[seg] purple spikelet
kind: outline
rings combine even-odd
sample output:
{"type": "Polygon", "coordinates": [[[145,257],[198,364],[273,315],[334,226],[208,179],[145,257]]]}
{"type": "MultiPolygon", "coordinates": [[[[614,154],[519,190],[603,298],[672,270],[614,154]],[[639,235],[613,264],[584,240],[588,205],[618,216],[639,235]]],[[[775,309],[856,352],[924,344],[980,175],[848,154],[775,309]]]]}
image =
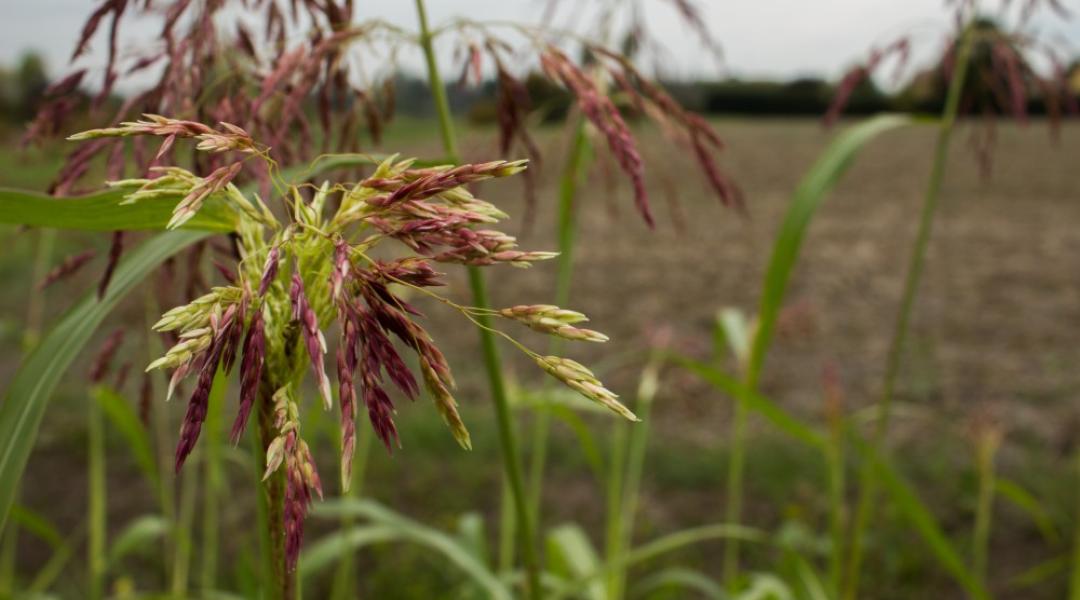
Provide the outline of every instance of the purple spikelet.
{"type": "Polygon", "coordinates": [[[100,383],[106,376],[113,359],[122,342],[124,337],[124,333],[123,329],[116,329],[105,341],[94,360],[88,375],[89,380],[93,383],[100,383]]]}
{"type": "Polygon", "coordinates": [[[233,305],[226,310],[219,323],[212,323],[215,338],[206,352],[195,388],[189,401],[175,455],[175,471],[179,472],[195,445],[201,432],[201,428],[207,413],[209,397],[216,372],[225,346],[228,333],[237,314],[237,307],[233,305]]]}
{"type": "Polygon", "coordinates": [[[280,248],[274,245],[269,251],[260,281],[258,295],[260,298],[264,297],[273,281],[276,277],[278,269],[280,256],[280,248]]]}
{"type": "Polygon", "coordinates": [[[239,408],[231,430],[230,438],[233,444],[237,444],[244,430],[258,391],[264,366],[266,349],[264,325],[261,306],[254,314],[243,343],[243,355],[240,370],[241,375],[240,402],[239,408]]]}
{"type": "Polygon", "coordinates": [[[321,396],[327,409],[332,405],[332,401],[329,380],[325,370],[324,357],[326,350],[326,343],[318,324],[318,319],[305,294],[303,282],[298,271],[293,271],[290,294],[293,310],[293,319],[299,323],[311,361],[321,396]]]}
{"type": "Polygon", "coordinates": [[[98,299],[103,298],[110,282],[113,274],[123,251],[123,247],[124,231],[115,231],[113,234],[107,264],[98,288],[98,299]]]}
{"type": "Polygon", "coordinates": [[[356,395],[353,375],[357,367],[357,347],[359,331],[357,325],[352,319],[345,316],[342,321],[342,333],[341,344],[336,355],[341,417],[342,448],[341,453],[341,481],[343,490],[347,491],[350,483],[355,444],[355,407],[356,395]]]}

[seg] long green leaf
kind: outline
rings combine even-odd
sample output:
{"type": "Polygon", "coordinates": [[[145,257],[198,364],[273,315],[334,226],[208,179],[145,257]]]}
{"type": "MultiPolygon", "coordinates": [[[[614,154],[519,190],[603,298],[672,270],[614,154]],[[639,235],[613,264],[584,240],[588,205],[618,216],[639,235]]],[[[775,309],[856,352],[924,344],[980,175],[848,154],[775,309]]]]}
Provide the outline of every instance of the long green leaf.
{"type": "MultiPolygon", "coordinates": [[[[173,211],[181,199],[181,195],[142,200],[133,204],[121,205],[125,192],[119,189],[107,189],[86,195],[73,197],[56,197],[34,191],[5,188],[0,188],[0,223],[7,224],[91,231],[138,230],[163,230],[172,217],[173,211]]],[[[355,154],[329,154],[307,165],[284,169],[279,175],[284,181],[294,183],[332,169],[368,164],[377,164],[386,156],[355,154]]],[[[217,199],[209,198],[197,214],[184,224],[183,229],[223,232],[235,230],[235,217],[217,199]]],[[[434,161],[422,161],[425,165],[438,163],[434,161]]],[[[249,186],[244,192],[252,191],[249,186]]]]}
{"type": "Polygon", "coordinates": [[[159,490],[159,476],[157,464],[147,429],[143,425],[131,404],[114,390],[104,386],[99,386],[92,391],[94,398],[110,421],[114,428],[118,430],[127,443],[136,463],[146,478],[148,485],[154,490],[159,490]]]}
{"type": "Polygon", "coordinates": [[[667,353],[668,358],[716,388],[736,398],[741,398],[750,407],[768,420],[781,431],[813,447],[823,448],[825,444],[824,436],[788,413],[768,398],[757,392],[751,392],[735,378],[712,366],[679,354],[667,353]]]}
{"type": "Polygon", "coordinates": [[[914,528],[922,537],[938,562],[968,594],[972,598],[978,600],[987,600],[989,596],[979,579],[969,570],[960,554],[948,538],[933,515],[909,484],[891,462],[867,442],[855,437],[856,446],[865,458],[871,461],[878,477],[897,506],[914,528]]]}
{"type": "Polygon", "coordinates": [[[17,504],[11,508],[11,519],[23,529],[49,544],[55,551],[64,541],[58,529],[44,516],[23,506],[17,504]]]}
{"type": "Polygon", "coordinates": [[[124,557],[136,550],[159,539],[168,532],[168,524],[161,515],[151,514],[136,518],[123,528],[110,545],[108,553],[107,563],[110,569],[115,568],[124,557]]]}
{"type": "MultiPolygon", "coordinates": [[[[583,529],[575,524],[565,524],[550,530],[547,541],[549,563],[556,574],[565,576],[569,580],[574,580],[588,575],[599,569],[599,560],[596,550],[583,529]]],[[[581,593],[581,597],[590,600],[605,600],[605,583],[598,578],[589,582],[581,593]]]]}
{"type": "Polygon", "coordinates": [[[997,476],[994,481],[996,493],[1023,511],[1028,514],[1045,539],[1052,544],[1056,544],[1061,541],[1061,537],[1050,515],[1046,509],[1033,494],[1022,487],[1018,483],[997,476]]]}
{"type": "Polygon", "coordinates": [[[700,571],[681,567],[672,567],[655,573],[643,579],[634,589],[634,598],[650,598],[654,592],[676,589],[692,590],[702,597],[712,600],[727,600],[728,596],[721,585],[700,571]]]}
{"type": "Polygon", "coordinates": [[[591,581],[617,568],[625,568],[689,546],[709,541],[735,538],[745,542],[764,543],[769,541],[767,535],[760,530],[742,525],[720,523],[685,529],[661,537],[653,541],[637,547],[615,559],[606,561],[595,570],[577,579],[564,588],[549,595],[548,600],[557,600],[571,595],[582,588],[591,581]]]}
{"type": "Polygon", "coordinates": [[[813,216],[825,197],[848,168],[863,145],[881,133],[912,122],[911,118],[898,115],[882,115],[846,130],[829,146],[803,179],[795,193],[775,241],[762,292],[755,335],[750,354],[747,380],[756,385],[771,341],[776,319],[782,306],[793,267],[797,261],[803,238],[813,216]]]}
{"type": "Polygon", "coordinates": [[[354,527],[352,537],[339,534],[330,536],[315,545],[301,560],[299,571],[301,577],[309,575],[335,562],[342,552],[349,552],[362,545],[395,540],[408,541],[430,548],[440,553],[486,591],[488,597],[500,600],[509,600],[513,597],[510,591],[489,568],[475,557],[471,551],[452,537],[436,529],[423,525],[373,501],[360,499],[348,499],[322,503],[313,510],[313,516],[339,519],[346,516],[368,519],[376,528],[365,526],[354,527]]]}
{"type": "Polygon", "coordinates": [[[38,432],[48,400],[68,368],[100,324],[122,298],[168,257],[209,235],[207,232],[173,231],[149,239],[120,262],[105,296],[99,300],[93,291],[63,316],[27,359],[11,381],[0,409],[0,530],[2,530],[14,498],[14,491],[25,467],[38,432]]]}
{"type": "MultiPolygon", "coordinates": [[[[124,191],[116,189],[109,189],[84,196],[59,198],[36,192],[4,188],[0,188],[0,223],[92,231],[137,230],[163,230],[171,218],[173,210],[182,197],[165,197],[145,200],[122,206],[124,191]]],[[[208,201],[191,220],[184,225],[186,229],[226,232],[234,229],[233,220],[220,203],[208,201]]]]}

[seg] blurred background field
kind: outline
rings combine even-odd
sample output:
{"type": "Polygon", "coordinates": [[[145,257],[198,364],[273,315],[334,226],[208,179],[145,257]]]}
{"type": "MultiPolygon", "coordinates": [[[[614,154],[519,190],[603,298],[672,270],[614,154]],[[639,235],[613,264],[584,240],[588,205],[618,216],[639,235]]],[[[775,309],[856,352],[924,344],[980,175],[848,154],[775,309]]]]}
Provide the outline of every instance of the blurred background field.
{"type": "MultiPolygon", "coordinates": [[[[1080,179],[1072,166],[1080,146],[1080,129],[1068,123],[1055,144],[1037,124],[1001,126],[992,174],[984,179],[966,144],[956,144],[903,370],[892,442],[898,464],[961,548],[968,548],[977,480],[973,466],[976,441],[988,423],[1005,438],[998,459],[999,477],[1031,494],[998,501],[991,544],[991,588],[1002,598],[1060,598],[1064,594],[1077,491],[1075,471],[1080,315],[1080,179]]],[[[674,348],[709,361],[715,319],[724,306],[752,313],[775,231],[797,181],[833,135],[815,119],[724,117],[714,123],[730,145],[727,166],[748,194],[747,217],[720,208],[689,167],[667,153],[654,130],[640,129],[660,226],[652,233],[630,212],[625,183],[594,168],[580,201],[581,222],[572,301],[617,343],[575,350],[573,356],[588,358],[617,393],[633,399],[648,338],[670,328],[674,348]]],[[[916,125],[872,142],[826,202],[810,231],[781,317],[778,342],[767,361],[762,392],[810,423],[825,422],[823,371],[838,372],[845,412],[856,415],[876,399],[891,322],[927,172],[933,128],[916,125]]],[[[390,455],[374,445],[363,493],[429,525],[453,531],[466,513],[478,512],[487,525],[487,551],[494,554],[500,483],[496,441],[478,364],[475,331],[443,324],[442,307],[417,300],[430,317],[425,322],[458,373],[463,414],[473,433],[475,451],[460,451],[429,407],[401,403],[398,418],[404,447],[390,455]]],[[[663,369],[653,412],[637,534],[640,539],[721,518],[731,400],[672,365],[663,369]]],[[[774,534],[779,546],[749,546],[747,564],[784,567],[787,547],[813,558],[827,555],[824,462],[761,420],[753,418],[747,456],[746,523],[774,534]]],[[[85,419],[87,355],[67,374],[46,420],[24,481],[21,501],[65,532],[79,528],[85,511],[85,419]]],[[[101,258],[77,277],[43,292],[34,291],[34,259],[41,232],[4,226],[0,256],[0,380],[8,379],[19,363],[28,318],[45,328],[76,294],[95,284],[101,258]]],[[[600,543],[604,493],[592,470],[606,446],[612,419],[595,414],[587,441],[558,419],[544,503],[546,525],[579,522],[600,543]]],[[[888,502],[870,536],[865,578],[877,591],[873,598],[957,597],[960,591],[939,571],[911,528],[888,502]]],[[[453,598],[461,581],[439,557],[409,545],[385,545],[361,552],[356,560],[359,588],[370,598],[453,598]]],[[[254,538],[250,502],[233,500],[254,494],[254,468],[245,452],[228,451],[228,491],[221,504],[222,576],[241,582],[250,575],[254,538]]],[[[152,511],[156,503],[116,432],[108,439],[109,523],[152,511]]],[[[51,143],[24,153],[5,143],[0,158],[0,185],[43,190],[57,167],[65,143],[51,143]]],[[[530,227],[519,218],[525,208],[517,183],[500,183],[482,191],[516,217],[510,226],[528,248],[554,247],[554,206],[542,199],[530,227]]],[[[438,156],[434,122],[417,116],[393,123],[381,147],[406,155],[438,156]]],[[[493,292],[497,306],[550,296],[554,267],[508,272],[493,292]]],[[[161,556],[147,550],[126,558],[113,585],[160,588],[161,556]]],[[[552,126],[538,134],[547,160],[538,168],[538,198],[553,198],[565,131],[552,126]]],[[[714,541],[660,559],[718,575],[721,544],[714,541]]],[[[466,161],[495,158],[493,128],[462,123],[466,161]]],[[[550,390],[523,360],[508,364],[519,402],[550,390]]],[[[23,533],[14,569],[33,573],[50,558],[47,544],[23,533]]],[[[59,232],[49,262],[91,245],[104,255],[107,241],[96,235],[59,232]]],[[[145,320],[143,303],[133,297],[98,334],[145,320]]],[[[318,453],[331,454],[335,422],[311,410],[309,428],[322,431],[318,453]]],[[[184,406],[155,398],[151,408],[178,422],[184,406]]],[[[451,298],[466,303],[464,274],[450,272],[451,298]]],[[[309,545],[334,524],[316,519],[310,526],[309,545]]],[[[329,578],[307,582],[305,592],[319,598],[329,578]]],[[[79,581],[62,575],[57,589],[77,590],[79,581]]],[[[660,587],[649,598],[688,597],[660,587]]],[[[135,352],[130,369],[136,379],[143,363],[135,352]]],[[[180,486],[198,486],[190,470],[180,486]]]]}

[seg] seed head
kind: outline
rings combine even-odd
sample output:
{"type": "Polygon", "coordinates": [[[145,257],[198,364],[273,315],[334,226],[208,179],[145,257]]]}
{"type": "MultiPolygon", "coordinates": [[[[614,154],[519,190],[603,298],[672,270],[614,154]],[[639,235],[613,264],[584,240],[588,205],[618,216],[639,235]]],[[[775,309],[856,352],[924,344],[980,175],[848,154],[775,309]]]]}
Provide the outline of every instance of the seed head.
{"type": "Polygon", "coordinates": [[[431,395],[436,407],[455,439],[461,447],[467,450],[472,450],[471,437],[460,416],[457,409],[457,403],[432,366],[422,359],[420,363],[426,388],[431,395]]]}
{"type": "Polygon", "coordinates": [[[521,305],[500,310],[499,314],[506,318],[518,321],[535,330],[571,340],[598,342],[606,342],[610,338],[599,332],[574,326],[571,324],[587,321],[587,317],[579,312],[561,309],[552,305],[521,305]]]}
{"type": "Polygon", "coordinates": [[[570,359],[553,356],[540,356],[536,358],[537,364],[548,373],[568,386],[587,398],[601,404],[616,413],[631,421],[639,421],[635,414],[618,401],[618,397],[604,386],[591,371],[579,363],[570,359]]]}

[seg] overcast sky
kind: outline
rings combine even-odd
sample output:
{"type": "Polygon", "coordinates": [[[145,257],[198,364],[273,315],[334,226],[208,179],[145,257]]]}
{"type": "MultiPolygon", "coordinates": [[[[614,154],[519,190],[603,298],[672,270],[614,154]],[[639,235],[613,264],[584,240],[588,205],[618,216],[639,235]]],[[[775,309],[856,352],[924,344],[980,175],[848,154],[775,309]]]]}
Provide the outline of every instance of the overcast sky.
{"type": "MultiPolygon", "coordinates": [[[[889,41],[901,33],[916,32],[923,48],[937,47],[948,23],[941,0],[704,0],[700,2],[709,26],[723,45],[729,72],[746,77],[786,77],[805,75],[835,77],[874,45],[889,41]]],[[[9,64],[30,48],[44,54],[50,71],[55,74],[68,69],[67,59],[83,22],[97,2],[89,0],[0,0],[0,63],[9,64]]],[[[643,0],[648,24],[654,36],[663,39],[672,59],[664,62],[672,76],[716,73],[716,65],[703,54],[696,38],[679,19],[667,0],[643,0]]],[[[465,13],[477,19],[539,21],[545,1],[539,0],[427,0],[432,25],[465,13]]],[[[363,16],[378,17],[414,29],[414,4],[405,0],[361,0],[356,3],[363,16]]],[[[1066,22],[1048,17],[1031,24],[1042,33],[1071,41],[1074,56],[1080,55],[1080,0],[1060,0],[1078,16],[1066,22]]],[[[572,20],[576,9],[590,3],[584,0],[561,0],[555,22],[564,24],[572,20]]],[[[160,25],[135,21],[126,27],[125,40],[140,35],[151,38],[160,25]]],[[[84,63],[92,67],[102,65],[105,42],[99,35],[84,63]]]]}

